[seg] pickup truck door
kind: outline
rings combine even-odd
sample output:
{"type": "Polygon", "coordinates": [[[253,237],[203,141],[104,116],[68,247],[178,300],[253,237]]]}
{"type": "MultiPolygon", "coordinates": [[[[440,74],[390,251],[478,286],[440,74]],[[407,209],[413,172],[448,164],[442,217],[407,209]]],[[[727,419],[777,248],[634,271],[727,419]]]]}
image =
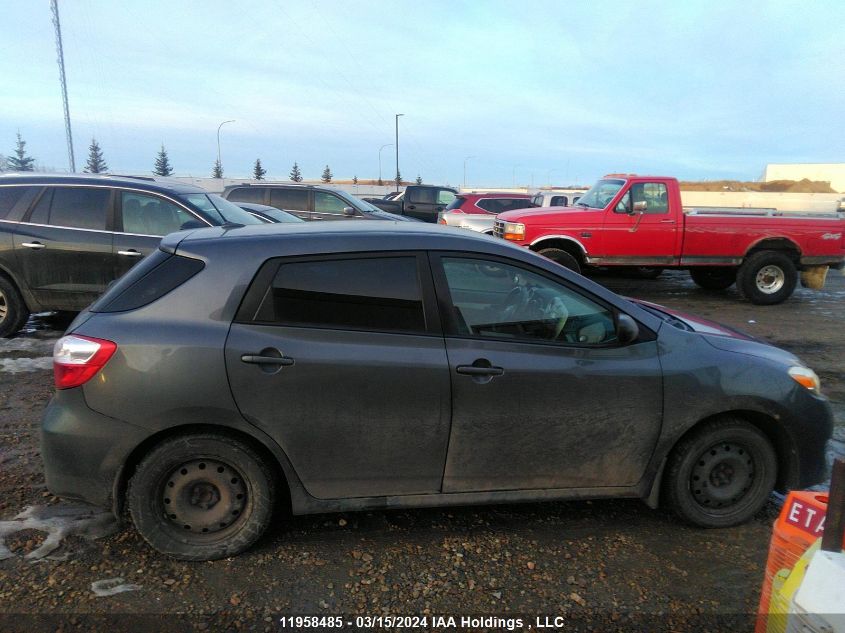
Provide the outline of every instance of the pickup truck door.
{"type": "Polygon", "coordinates": [[[437,222],[438,214],[446,208],[455,198],[455,194],[448,190],[427,186],[408,186],[405,192],[403,206],[404,215],[424,221],[433,223],[437,222]]]}
{"type": "Polygon", "coordinates": [[[662,410],[662,381],[656,340],[625,345],[615,344],[614,311],[575,285],[516,261],[477,254],[431,255],[439,299],[447,329],[446,344],[452,383],[452,423],[442,492],[586,488],[634,485],[641,479],[660,433],[662,410]]]}
{"type": "Polygon", "coordinates": [[[606,209],[599,264],[627,264],[641,266],[670,265],[677,262],[678,252],[677,240],[679,228],[678,223],[679,209],[673,209],[669,202],[666,184],[662,182],[635,182],[606,209]]]}

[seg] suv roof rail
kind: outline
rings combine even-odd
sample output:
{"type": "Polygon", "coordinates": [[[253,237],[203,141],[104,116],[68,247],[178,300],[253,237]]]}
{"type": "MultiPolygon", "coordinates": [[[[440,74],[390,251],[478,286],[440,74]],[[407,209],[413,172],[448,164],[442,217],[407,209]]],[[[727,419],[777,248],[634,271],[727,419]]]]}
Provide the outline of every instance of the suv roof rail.
{"type": "Polygon", "coordinates": [[[153,182],[157,182],[155,177],[133,175],[113,174],[109,173],[107,174],[102,174],[103,176],[119,178],[124,178],[141,180],[153,182]]]}

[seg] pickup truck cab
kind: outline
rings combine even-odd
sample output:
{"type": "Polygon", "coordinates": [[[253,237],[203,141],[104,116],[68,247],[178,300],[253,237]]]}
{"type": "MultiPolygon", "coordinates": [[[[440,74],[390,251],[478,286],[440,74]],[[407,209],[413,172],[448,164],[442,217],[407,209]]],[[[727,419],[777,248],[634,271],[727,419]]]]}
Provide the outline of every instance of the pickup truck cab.
{"type": "Polygon", "coordinates": [[[799,272],[828,267],[841,269],[845,260],[845,216],[840,213],[820,214],[779,212],[773,209],[683,208],[678,181],[674,178],[613,174],[598,181],[574,206],[516,210],[500,214],[495,221],[494,234],[540,253],[569,268],[580,272],[586,266],[625,266],[688,269],[697,285],[710,289],[725,289],[735,283],[744,296],[755,304],[779,304],[791,295],[797,283],[799,272]]]}
{"type": "Polygon", "coordinates": [[[426,222],[437,223],[440,212],[444,211],[455,199],[458,193],[455,189],[447,187],[431,185],[408,185],[403,193],[397,194],[390,194],[390,198],[364,198],[365,201],[387,212],[409,217],[426,222]]]}

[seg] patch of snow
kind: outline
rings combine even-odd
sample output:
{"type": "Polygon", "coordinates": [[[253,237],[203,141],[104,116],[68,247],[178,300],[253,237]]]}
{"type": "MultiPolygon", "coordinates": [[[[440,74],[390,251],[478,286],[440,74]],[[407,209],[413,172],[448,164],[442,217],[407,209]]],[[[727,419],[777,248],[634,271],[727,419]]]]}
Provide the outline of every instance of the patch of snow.
{"type": "Polygon", "coordinates": [[[8,359],[6,358],[0,359],[0,372],[16,373],[46,370],[52,369],[53,363],[52,357],[39,357],[37,358],[20,358],[8,359]]]}
{"type": "Polygon", "coordinates": [[[15,533],[25,530],[33,530],[47,533],[47,537],[39,547],[24,557],[29,560],[36,560],[44,558],[60,547],[62,542],[67,536],[75,535],[90,539],[96,539],[111,535],[117,531],[118,525],[113,513],[91,506],[69,505],[57,505],[53,506],[30,506],[9,521],[0,521],[0,561],[15,556],[6,544],[6,538],[15,533]]]}
{"type": "Polygon", "coordinates": [[[143,589],[141,585],[125,583],[122,577],[106,579],[96,581],[91,583],[91,590],[97,597],[105,597],[114,595],[125,592],[143,589]]]}

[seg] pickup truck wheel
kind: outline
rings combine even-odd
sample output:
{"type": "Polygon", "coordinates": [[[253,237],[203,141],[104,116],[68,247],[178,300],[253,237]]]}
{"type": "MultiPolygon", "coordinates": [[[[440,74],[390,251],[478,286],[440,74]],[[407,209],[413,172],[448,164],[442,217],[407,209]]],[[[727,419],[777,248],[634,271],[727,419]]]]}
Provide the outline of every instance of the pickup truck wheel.
{"type": "Polygon", "coordinates": [[[702,527],[712,528],[736,525],[748,520],[764,506],[775,483],[777,471],[777,461],[775,452],[767,437],[756,427],[736,416],[725,416],[701,427],[679,442],[670,455],[664,476],[665,492],[668,503],[677,515],[684,520],[702,527]]]}
{"type": "Polygon", "coordinates": [[[736,269],[731,267],[701,267],[690,269],[690,275],[692,279],[699,287],[710,290],[725,290],[735,283],[737,276],[736,269]]]}
{"type": "Polygon", "coordinates": [[[790,296],[793,292],[798,280],[798,275],[794,262],[787,254],[777,251],[761,251],[750,255],[740,267],[737,276],[737,285],[744,296],[754,304],[763,305],[771,305],[781,303],[790,296]]]}
{"type": "Polygon", "coordinates": [[[130,481],[127,495],[130,514],[139,533],[156,550],[178,559],[195,561],[212,560],[236,555],[251,546],[265,531],[270,523],[274,507],[275,485],[273,474],[265,460],[249,445],[235,438],[213,433],[200,433],[171,438],[158,445],[141,461],[130,481]]]}
{"type": "Polygon", "coordinates": [[[581,266],[577,259],[567,252],[561,249],[555,248],[546,248],[538,251],[539,254],[544,256],[561,265],[580,274],[581,272],[581,266]]]}
{"type": "Polygon", "coordinates": [[[29,312],[20,294],[13,284],[6,277],[0,276],[0,337],[7,337],[14,336],[25,324],[29,316],[29,312]]]}

